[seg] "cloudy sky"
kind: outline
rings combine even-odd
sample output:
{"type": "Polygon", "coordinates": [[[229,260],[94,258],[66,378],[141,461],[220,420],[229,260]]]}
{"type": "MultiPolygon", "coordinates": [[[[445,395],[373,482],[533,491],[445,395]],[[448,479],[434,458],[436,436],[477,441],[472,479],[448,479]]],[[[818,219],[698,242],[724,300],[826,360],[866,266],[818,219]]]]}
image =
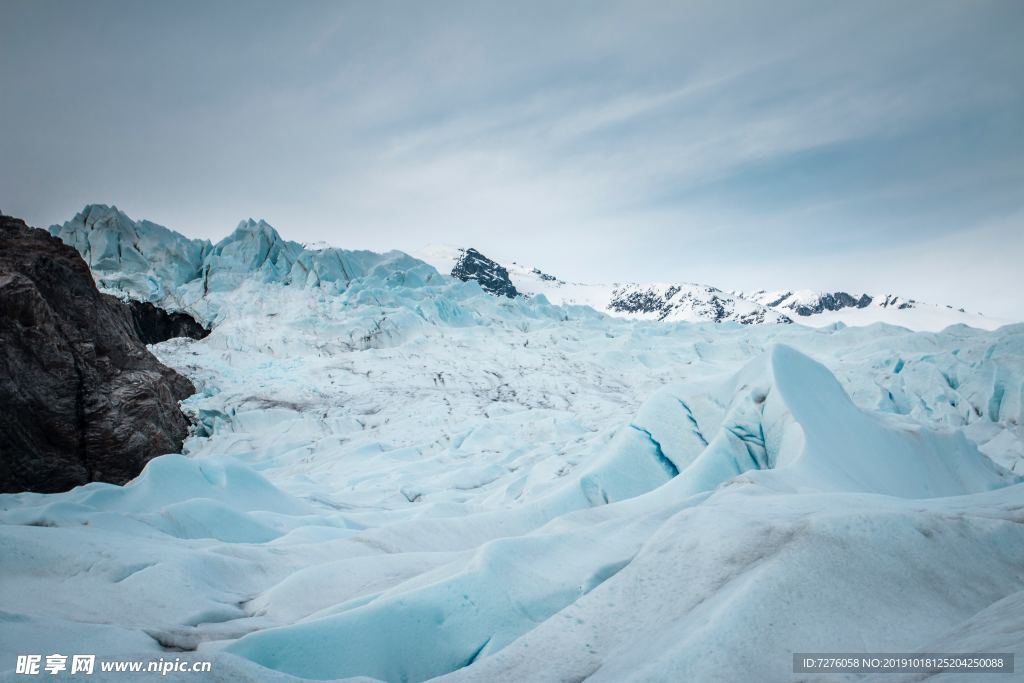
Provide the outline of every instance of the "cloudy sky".
{"type": "Polygon", "coordinates": [[[1018,1],[599,2],[100,2],[0,1],[0,209],[42,226],[64,221],[88,202],[109,203],[192,236],[220,239],[243,217],[266,218],[287,238],[357,248],[414,250],[432,242],[474,247],[497,257],[531,263],[565,278],[589,281],[698,281],[726,288],[832,288],[888,292],[1024,320],[1024,3],[1018,1]]]}

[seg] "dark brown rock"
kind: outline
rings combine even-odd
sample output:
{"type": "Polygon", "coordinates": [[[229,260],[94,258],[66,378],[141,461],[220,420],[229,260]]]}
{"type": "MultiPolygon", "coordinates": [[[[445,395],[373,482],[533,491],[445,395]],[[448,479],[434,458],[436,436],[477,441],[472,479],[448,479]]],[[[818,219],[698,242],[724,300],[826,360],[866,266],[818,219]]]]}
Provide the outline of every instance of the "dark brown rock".
{"type": "Polygon", "coordinates": [[[0,492],[30,491],[57,492],[94,480],[122,484],[137,475],[148,460],[161,454],[179,452],[189,426],[177,403],[196,391],[190,381],[159,362],[138,338],[130,307],[96,289],[90,271],[78,252],[42,230],[31,228],[20,220],[0,215],[0,492]]]}
{"type": "Polygon", "coordinates": [[[141,341],[146,344],[155,344],[172,338],[185,337],[196,339],[202,339],[209,335],[210,331],[188,314],[181,312],[169,312],[151,303],[132,300],[127,303],[131,311],[134,328],[141,341]]]}

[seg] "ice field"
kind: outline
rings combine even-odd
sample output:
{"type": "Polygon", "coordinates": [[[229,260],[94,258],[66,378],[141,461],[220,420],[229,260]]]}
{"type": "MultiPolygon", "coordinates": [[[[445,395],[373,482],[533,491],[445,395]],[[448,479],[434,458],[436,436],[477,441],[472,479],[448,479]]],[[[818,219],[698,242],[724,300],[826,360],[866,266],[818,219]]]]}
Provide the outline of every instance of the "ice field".
{"type": "Polygon", "coordinates": [[[217,246],[112,223],[103,228],[65,227],[61,238],[77,244],[103,288],[191,312],[215,327],[205,340],[174,339],[151,348],[160,360],[192,378],[200,392],[182,404],[196,426],[182,453],[159,457],[125,488],[95,482],[63,494],[0,495],[0,662],[39,647],[125,659],[166,656],[214,660],[212,680],[344,679],[490,681],[791,681],[792,652],[1024,651],[1024,324],[986,331],[958,325],[933,333],[880,324],[862,327],[661,322],[609,318],[585,306],[551,305],[543,296],[500,300],[404,254],[305,250],[250,222],[217,246]]]}

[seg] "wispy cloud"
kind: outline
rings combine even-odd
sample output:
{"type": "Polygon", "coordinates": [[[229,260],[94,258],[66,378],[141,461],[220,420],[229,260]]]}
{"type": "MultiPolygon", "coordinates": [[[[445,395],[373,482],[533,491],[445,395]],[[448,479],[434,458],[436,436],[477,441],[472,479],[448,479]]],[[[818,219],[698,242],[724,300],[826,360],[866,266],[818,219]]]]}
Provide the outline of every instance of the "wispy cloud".
{"type": "MultiPolygon", "coordinates": [[[[182,230],[218,236],[242,215],[263,215],[293,236],[367,248],[417,247],[431,241],[465,243],[589,278],[705,279],[725,286],[876,286],[875,264],[933,243],[939,236],[965,234],[980,225],[1003,225],[999,240],[1022,239],[1005,227],[1019,221],[1024,154],[1021,32],[1024,9],[1016,2],[741,3],[725,2],[411,3],[257,3],[242,15],[214,2],[155,8],[120,2],[54,9],[34,3],[5,4],[0,81],[11,105],[0,142],[6,160],[0,204],[41,223],[62,219],[85,201],[107,200],[182,230]]],[[[926,298],[943,272],[924,263],[908,286],[926,298]]],[[[970,299],[985,300],[983,283],[967,285],[970,299]]],[[[992,259],[1005,258],[994,241],[992,259]]]]}

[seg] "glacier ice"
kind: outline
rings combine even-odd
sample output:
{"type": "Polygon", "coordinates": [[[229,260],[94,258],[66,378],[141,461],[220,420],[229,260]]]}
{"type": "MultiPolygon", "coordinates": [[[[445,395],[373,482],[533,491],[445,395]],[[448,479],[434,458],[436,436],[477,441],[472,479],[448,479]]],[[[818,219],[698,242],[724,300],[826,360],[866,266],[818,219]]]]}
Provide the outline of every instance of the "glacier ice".
{"type": "MultiPolygon", "coordinates": [[[[215,324],[207,339],[173,339],[151,347],[162,361],[189,375],[200,390],[182,405],[196,425],[183,454],[162,456],[125,488],[94,483],[60,495],[0,495],[0,667],[13,667],[14,655],[42,647],[125,658],[167,655],[212,660],[221,680],[368,677],[384,680],[790,680],[793,651],[1022,650],[1019,609],[1024,588],[1024,482],[1024,324],[988,331],[959,326],[928,334],[882,324],[860,327],[752,326],[612,319],[583,306],[552,305],[543,297],[500,299],[399,252],[379,254],[292,246],[267,225],[248,221],[217,246],[194,247],[94,208],[81,220],[119,231],[138,253],[107,268],[112,247],[96,247],[95,276],[114,292],[175,303],[215,324]]],[[[67,228],[68,241],[88,234],[67,228]]]]}
{"type": "Polygon", "coordinates": [[[200,276],[204,259],[210,253],[212,244],[206,240],[191,240],[162,226],[146,221],[134,221],[117,208],[100,205],[89,205],[69,221],[60,226],[51,226],[50,232],[79,251],[96,277],[98,286],[105,289],[129,293],[138,300],[158,302],[168,296],[175,288],[200,276]]]}

